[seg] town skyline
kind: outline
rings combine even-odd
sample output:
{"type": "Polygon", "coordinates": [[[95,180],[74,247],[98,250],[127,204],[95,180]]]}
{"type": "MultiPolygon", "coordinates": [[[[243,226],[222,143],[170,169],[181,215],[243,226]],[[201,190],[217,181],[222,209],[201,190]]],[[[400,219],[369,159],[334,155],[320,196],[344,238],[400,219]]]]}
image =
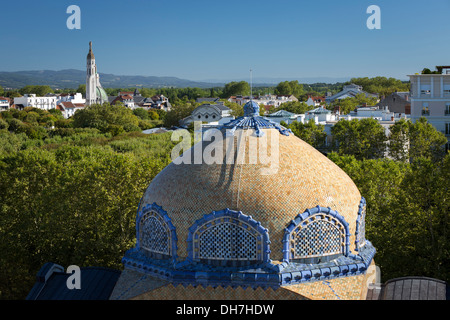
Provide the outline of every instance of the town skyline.
{"type": "MultiPolygon", "coordinates": [[[[30,70],[61,70],[70,69],[83,70],[88,44],[92,40],[100,74],[173,77],[195,81],[223,82],[248,79],[251,67],[254,79],[287,79],[325,78],[336,79],[383,76],[407,80],[407,75],[420,72],[422,68],[448,64],[446,54],[450,45],[445,39],[450,28],[443,23],[450,1],[435,1],[424,6],[418,1],[349,1],[344,4],[325,0],[312,2],[284,1],[275,6],[267,1],[212,3],[204,1],[145,1],[132,2],[110,1],[107,5],[80,0],[75,3],[81,10],[81,30],[70,30],[65,25],[70,15],[65,10],[74,3],[70,1],[51,2],[47,0],[34,3],[27,0],[4,4],[4,11],[21,12],[21,22],[2,34],[3,40],[17,47],[23,39],[26,50],[5,50],[0,53],[0,59],[5,62],[0,71],[11,72],[30,70]],[[365,22],[370,16],[365,10],[372,4],[379,5],[381,12],[381,30],[369,30],[365,22]],[[418,24],[413,21],[421,16],[428,23],[418,24]],[[414,45],[415,41],[422,45],[414,45]]],[[[6,16],[5,26],[10,24],[15,17],[6,16]]]]}

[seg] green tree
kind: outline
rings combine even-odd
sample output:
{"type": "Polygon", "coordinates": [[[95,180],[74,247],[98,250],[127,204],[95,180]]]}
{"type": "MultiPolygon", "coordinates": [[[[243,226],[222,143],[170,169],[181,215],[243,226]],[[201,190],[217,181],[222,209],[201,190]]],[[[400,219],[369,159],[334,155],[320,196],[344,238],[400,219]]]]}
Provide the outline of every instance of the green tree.
{"type": "Polygon", "coordinates": [[[249,95],[250,93],[250,86],[248,82],[244,81],[237,82],[233,81],[234,82],[227,83],[224,88],[222,95],[222,98],[226,98],[227,100],[230,96],[243,95],[249,95]]]}
{"type": "Polygon", "coordinates": [[[303,90],[303,85],[299,84],[300,83],[297,80],[293,81],[288,81],[280,82],[275,89],[275,94],[280,95],[293,95],[298,98],[303,95],[304,91],[303,90]]]}
{"type": "Polygon", "coordinates": [[[107,133],[109,125],[114,125],[121,126],[125,129],[126,126],[132,125],[137,127],[139,124],[139,118],[133,114],[133,111],[121,104],[110,105],[106,103],[102,105],[97,104],[91,105],[83,109],[76,112],[73,117],[73,126],[79,128],[95,128],[107,133]]]}
{"type": "Polygon", "coordinates": [[[314,120],[312,119],[304,124],[300,122],[296,121],[292,122],[288,127],[298,137],[311,145],[316,148],[320,148],[324,146],[326,142],[327,133],[324,130],[324,125],[316,125],[314,120]]]}
{"type": "Polygon", "coordinates": [[[404,120],[406,119],[401,119],[392,126],[390,128],[388,147],[390,157],[395,160],[405,162],[409,160],[409,145],[410,125],[410,121],[404,120]]]}
{"type": "Polygon", "coordinates": [[[19,88],[19,93],[23,95],[26,94],[35,94],[38,96],[44,96],[49,93],[54,93],[53,89],[50,86],[46,85],[28,85],[24,87],[20,89],[19,88]]]}
{"type": "Polygon", "coordinates": [[[365,91],[376,94],[380,96],[387,96],[395,92],[400,91],[409,91],[410,87],[409,82],[393,78],[388,78],[379,76],[379,77],[370,78],[366,77],[362,78],[352,78],[347,84],[353,83],[362,86],[365,91]]]}
{"type": "Polygon", "coordinates": [[[0,275],[0,299],[24,299],[34,284],[36,274],[45,262],[52,261],[61,265],[98,266],[118,269],[122,268],[120,260],[126,250],[133,246],[135,239],[135,212],[140,198],[153,177],[170,162],[170,151],[174,144],[170,141],[170,134],[154,135],[129,134],[113,138],[96,133],[79,131],[76,136],[53,137],[51,146],[30,145],[31,140],[23,134],[0,133],[0,213],[1,250],[0,261],[2,268],[0,275]]]}
{"type": "Polygon", "coordinates": [[[350,120],[340,120],[331,128],[331,132],[335,151],[336,150],[341,154],[354,155],[357,160],[383,158],[385,154],[387,137],[386,136],[384,128],[379,124],[377,120],[370,118],[360,120],[356,119],[350,120]]]}
{"type": "Polygon", "coordinates": [[[2,119],[0,119],[0,130],[6,130],[10,127],[9,126],[8,122],[2,119]]]}
{"type": "Polygon", "coordinates": [[[138,117],[143,120],[147,120],[149,117],[149,115],[148,111],[142,108],[135,108],[132,113],[138,117]]]}
{"type": "Polygon", "coordinates": [[[423,116],[413,124],[410,124],[409,133],[409,155],[410,159],[414,159],[422,157],[429,158],[434,160],[441,159],[444,154],[444,149],[443,147],[447,141],[445,135],[441,132],[437,131],[435,127],[427,121],[428,120],[423,116]]]}
{"type": "Polygon", "coordinates": [[[178,103],[177,105],[173,105],[171,110],[166,113],[164,120],[164,126],[166,127],[179,126],[181,120],[191,115],[192,113],[196,107],[196,105],[189,102],[184,102],[186,103],[178,103]]]}
{"type": "Polygon", "coordinates": [[[86,93],[86,86],[85,84],[81,84],[81,86],[80,84],[76,91],[77,93],[81,93],[83,95],[87,94],[86,93]]]}
{"type": "Polygon", "coordinates": [[[307,105],[305,102],[299,101],[291,101],[281,104],[278,108],[278,110],[283,110],[297,114],[304,114],[308,111],[314,109],[315,107],[307,105]]]}

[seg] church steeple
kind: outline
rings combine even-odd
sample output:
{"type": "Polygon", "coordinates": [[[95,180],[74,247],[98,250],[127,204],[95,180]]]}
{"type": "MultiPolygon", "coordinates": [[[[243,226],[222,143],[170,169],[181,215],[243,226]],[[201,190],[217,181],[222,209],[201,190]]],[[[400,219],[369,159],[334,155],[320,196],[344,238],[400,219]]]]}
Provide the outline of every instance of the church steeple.
{"type": "Polygon", "coordinates": [[[90,40],[89,45],[89,52],[87,56],[87,59],[90,60],[95,59],[92,49],[92,43],[90,40]]]}

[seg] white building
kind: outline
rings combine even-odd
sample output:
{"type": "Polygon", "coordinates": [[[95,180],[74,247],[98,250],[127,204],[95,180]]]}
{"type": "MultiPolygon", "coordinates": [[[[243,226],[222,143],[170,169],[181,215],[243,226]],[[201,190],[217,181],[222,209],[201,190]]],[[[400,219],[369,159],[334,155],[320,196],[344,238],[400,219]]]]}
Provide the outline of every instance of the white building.
{"type": "Polygon", "coordinates": [[[57,97],[55,96],[51,96],[37,97],[36,94],[25,94],[24,96],[20,97],[15,97],[14,99],[14,103],[18,109],[22,109],[26,107],[32,107],[44,110],[48,110],[55,109],[57,105],[57,97]]]}
{"type": "Polygon", "coordinates": [[[333,112],[323,107],[318,107],[318,108],[311,110],[307,111],[305,114],[305,120],[308,121],[312,119],[314,119],[316,124],[322,123],[325,122],[335,121],[336,119],[336,115],[332,113],[333,112]]]}
{"type": "Polygon", "coordinates": [[[439,131],[445,134],[449,141],[446,146],[447,150],[450,149],[450,66],[445,66],[441,67],[437,67],[439,74],[419,74],[409,75],[411,86],[410,90],[411,94],[411,120],[414,122],[423,117],[439,131]]]}
{"type": "Polygon", "coordinates": [[[355,97],[359,94],[363,94],[367,97],[378,98],[378,96],[377,95],[368,93],[364,91],[363,90],[362,86],[360,86],[355,84],[352,84],[344,86],[342,91],[334,95],[326,97],[326,103],[330,103],[336,100],[341,100],[347,98],[351,98],[355,97]]]}
{"type": "Polygon", "coordinates": [[[83,98],[81,93],[76,93],[72,94],[62,94],[57,96],[57,103],[59,104],[62,102],[71,102],[74,104],[83,104],[83,106],[86,102],[86,99],[83,98]]]}
{"type": "Polygon", "coordinates": [[[296,97],[292,95],[288,96],[278,95],[272,95],[268,94],[266,95],[253,97],[253,99],[250,98],[250,96],[231,96],[227,101],[237,103],[241,105],[244,105],[251,100],[255,102],[259,105],[269,106],[273,106],[277,108],[282,104],[288,102],[295,101],[299,101],[296,97]]]}
{"type": "Polygon", "coordinates": [[[60,102],[62,103],[58,104],[57,109],[61,111],[65,119],[67,119],[71,117],[75,114],[75,112],[79,110],[84,109],[85,105],[83,104],[78,104],[80,103],[75,104],[69,101],[65,102],[60,102]]]}
{"type": "Polygon", "coordinates": [[[10,99],[5,97],[0,97],[0,113],[1,111],[5,111],[9,110],[10,106],[10,99]]]}
{"type": "Polygon", "coordinates": [[[89,52],[87,56],[87,65],[86,88],[86,105],[97,104],[102,104],[108,101],[108,96],[105,91],[101,86],[95,60],[95,57],[92,50],[92,41],[89,44],[89,52]]]}
{"type": "Polygon", "coordinates": [[[308,96],[306,103],[309,106],[314,106],[318,107],[326,103],[326,97],[324,96],[308,96]]]}
{"type": "MultiPolygon", "coordinates": [[[[361,107],[346,115],[339,115],[339,113],[335,113],[323,107],[321,107],[311,110],[304,114],[299,115],[295,115],[295,121],[298,121],[302,123],[306,123],[313,119],[316,125],[323,125],[325,133],[327,134],[326,145],[330,146],[332,137],[331,130],[336,123],[341,120],[349,120],[356,119],[361,120],[367,118],[372,118],[378,121],[378,122],[384,129],[387,137],[390,133],[390,127],[401,119],[408,119],[409,115],[391,112],[387,107],[383,108],[373,107],[361,107]]],[[[292,122],[284,121],[289,124],[292,122]]]]}
{"type": "Polygon", "coordinates": [[[190,116],[182,120],[182,125],[188,125],[195,121],[207,122],[207,126],[215,126],[224,124],[234,120],[234,116],[231,115],[231,110],[222,103],[215,104],[203,104],[198,107],[194,110],[190,116]]]}

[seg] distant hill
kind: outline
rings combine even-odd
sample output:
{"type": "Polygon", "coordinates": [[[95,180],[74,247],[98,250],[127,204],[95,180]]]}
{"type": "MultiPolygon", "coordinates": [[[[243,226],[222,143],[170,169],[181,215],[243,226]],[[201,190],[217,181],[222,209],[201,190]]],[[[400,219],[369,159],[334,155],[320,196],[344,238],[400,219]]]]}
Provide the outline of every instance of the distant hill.
{"type": "MultiPolygon", "coordinates": [[[[82,84],[86,84],[86,72],[81,70],[67,69],[68,70],[53,71],[49,70],[29,71],[5,72],[0,72],[0,85],[4,88],[12,88],[16,89],[21,88],[27,85],[48,85],[54,89],[75,88],[82,84]]],[[[154,88],[173,87],[183,88],[186,87],[192,87],[207,88],[224,85],[224,83],[215,83],[199,82],[173,77],[141,76],[126,76],[100,73],[100,81],[103,87],[108,88],[119,88],[142,87],[154,88]]]]}

